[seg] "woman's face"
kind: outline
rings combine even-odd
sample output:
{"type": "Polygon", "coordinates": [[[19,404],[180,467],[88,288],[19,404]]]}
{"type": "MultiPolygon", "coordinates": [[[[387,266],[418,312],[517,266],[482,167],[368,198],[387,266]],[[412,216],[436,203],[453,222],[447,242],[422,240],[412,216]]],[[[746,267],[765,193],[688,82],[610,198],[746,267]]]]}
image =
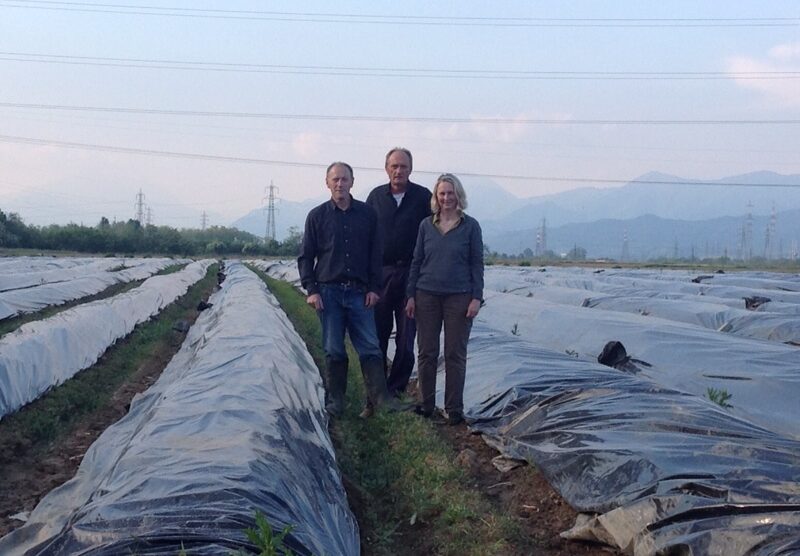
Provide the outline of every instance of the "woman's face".
{"type": "Polygon", "coordinates": [[[442,180],[437,187],[437,202],[442,210],[453,210],[457,208],[457,203],[458,203],[454,187],[451,183],[442,180]]]}

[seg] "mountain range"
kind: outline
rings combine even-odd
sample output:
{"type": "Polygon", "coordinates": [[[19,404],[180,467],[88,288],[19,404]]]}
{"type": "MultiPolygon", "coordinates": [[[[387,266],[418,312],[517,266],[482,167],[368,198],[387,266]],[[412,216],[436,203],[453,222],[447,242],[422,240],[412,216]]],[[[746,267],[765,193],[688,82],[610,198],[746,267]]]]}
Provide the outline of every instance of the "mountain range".
{"type": "MultiPolygon", "coordinates": [[[[494,251],[511,254],[521,253],[526,249],[536,250],[537,233],[545,223],[547,248],[557,253],[567,252],[575,246],[585,248],[589,257],[621,258],[627,233],[627,256],[634,260],[677,255],[683,257],[724,256],[738,258],[742,252],[742,229],[746,230],[745,251],[760,257],[769,249],[775,256],[782,250],[784,257],[800,237],[800,175],[784,175],[762,171],[714,180],[696,180],[652,172],[619,187],[586,186],[554,194],[518,198],[490,179],[467,177],[463,180],[469,203],[467,212],[479,220],[484,232],[484,241],[494,251]],[[774,211],[776,220],[768,241],[766,231],[774,211]],[[752,218],[746,225],[748,213],[752,218]]],[[[325,200],[321,198],[302,202],[281,201],[275,219],[278,240],[287,236],[290,227],[302,228],[308,210],[325,200]]],[[[256,209],[231,224],[237,228],[262,236],[266,227],[266,215],[263,209],[256,209]]]]}

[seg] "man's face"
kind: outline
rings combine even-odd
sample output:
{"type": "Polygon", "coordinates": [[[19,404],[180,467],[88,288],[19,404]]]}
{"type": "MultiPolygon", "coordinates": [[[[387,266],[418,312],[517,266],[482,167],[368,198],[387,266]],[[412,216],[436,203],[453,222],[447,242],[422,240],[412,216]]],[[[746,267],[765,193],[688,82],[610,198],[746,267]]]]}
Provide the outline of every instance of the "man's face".
{"type": "Polygon", "coordinates": [[[385,168],[391,184],[393,188],[405,188],[408,182],[409,176],[411,172],[411,163],[408,156],[403,151],[395,151],[388,158],[385,168]]]}
{"type": "Polygon", "coordinates": [[[348,198],[354,182],[353,178],[348,170],[345,166],[336,165],[331,168],[326,177],[326,184],[331,192],[332,198],[335,202],[341,201],[348,198]]]}

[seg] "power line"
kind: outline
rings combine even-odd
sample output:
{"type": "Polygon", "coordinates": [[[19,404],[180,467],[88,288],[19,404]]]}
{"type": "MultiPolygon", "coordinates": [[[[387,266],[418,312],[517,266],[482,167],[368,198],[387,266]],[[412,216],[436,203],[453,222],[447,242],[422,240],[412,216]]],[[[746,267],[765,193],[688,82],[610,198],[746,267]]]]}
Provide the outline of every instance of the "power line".
{"type": "Polygon", "coordinates": [[[7,61],[91,66],[96,67],[117,67],[143,69],[167,69],[171,70],[252,73],[386,77],[410,77],[452,79],[576,80],[785,80],[800,79],[800,71],[758,71],[736,72],[711,71],[656,72],[618,71],[571,71],[523,70],[416,68],[267,64],[234,63],[230,62],[205,62],[163,59],[121,58],[47,54],[18,52],[0,52],[0,60],[7,61]]]}
{"type": "MultiPolygon", "coordinates": [[[[9,142],[121,153],[130,154],[213,161],[319,169],[327,169],[328,163],[316,163],[237,157],[147,149],[143,149],[79,143],[0,135],[0,141],[9,142]]],[[[633,183],[656,185],[681,185],[735,187],[779,187],[800,188],[800,183],[796,184],[766,183],[758,184],[735,182],[706,182],[682,180],[641,180],[574,177],[565,177],[478,173],[461,171],[457,174],[471,177],[515,180],[582,183],[626,184],[633,183]]],[[[374,167],[353,165],[353,169],[368,171],[384,171],[383,167],[374,167]]],[[[417,173],[437,175],[441,172],[415,169],[417,173]]]]}
{"type": "Polygon", "coordinates": [[[793,125],[800,124],[800,119],[781,119],[769,120],[763,119],[741,120],[724,119],[716,120],[689,119],[685,120],[667,119],[644,119],[640,120],[608,119],[541,119],[519,118],[476,118],[430,117],[379,116],[262,113],[256,112],[228,112],[156,109],[121,107],[108,107],[38,104],[0,102],[0,107],[51,110],[158,115],[204,117],[253,118],[293,120],[346,121],[447,123],[521,125],[519,124],[536,125],[793,125]]]}
{"type": "Polygon", "coordinates": [[[55,11],[194,18],[199,19],[216,19],[262,21],[371,24],[437,26],[504,27],[554,27],[558,28],[597,27],[619,28],[624,27],[672,27],[695,28],[724,27],[790,27],[800,25],[800,17],[708,18],[557,18],[429,16],[369,14],[230,10],[165,7],[146,5],[116,4],[94,4],[79,2],[62,2],[38,0],[15,0],[11,2],[2,2],[8,7],[55,11]]]}

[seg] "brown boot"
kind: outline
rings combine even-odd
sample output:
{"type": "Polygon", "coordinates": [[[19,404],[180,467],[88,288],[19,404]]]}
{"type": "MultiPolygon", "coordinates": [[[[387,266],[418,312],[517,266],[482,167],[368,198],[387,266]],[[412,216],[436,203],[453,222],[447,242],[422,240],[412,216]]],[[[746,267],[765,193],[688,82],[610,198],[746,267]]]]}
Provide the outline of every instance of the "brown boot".
{"type": "Polygon", "coordinates": [[[371,418],[374,414],[375,411],[374,406],[368,399],[362,411],[359,415],[360,418],[365,419],[371,418]]]}

